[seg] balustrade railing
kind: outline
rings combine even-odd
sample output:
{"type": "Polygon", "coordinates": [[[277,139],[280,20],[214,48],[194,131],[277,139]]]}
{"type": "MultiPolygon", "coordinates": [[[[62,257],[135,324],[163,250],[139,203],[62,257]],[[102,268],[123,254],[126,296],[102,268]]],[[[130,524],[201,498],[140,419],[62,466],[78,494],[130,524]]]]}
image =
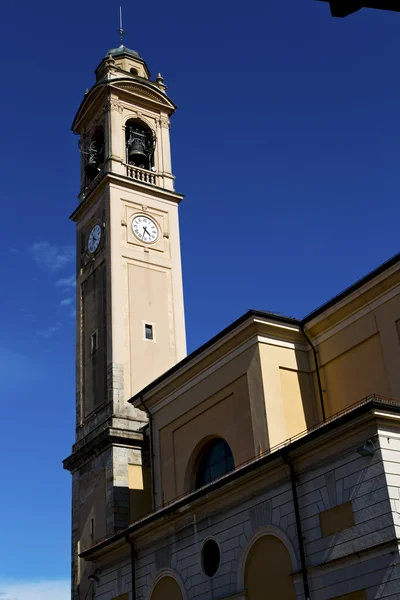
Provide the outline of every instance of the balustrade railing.
{"type": "Polygon", "coordinates": [[[132,165],[126,165],[126,172],[127,176],[133,179],[146,183],[154,185],[156,184],[157,176],[155,172],[145,169],[132,165]]]}

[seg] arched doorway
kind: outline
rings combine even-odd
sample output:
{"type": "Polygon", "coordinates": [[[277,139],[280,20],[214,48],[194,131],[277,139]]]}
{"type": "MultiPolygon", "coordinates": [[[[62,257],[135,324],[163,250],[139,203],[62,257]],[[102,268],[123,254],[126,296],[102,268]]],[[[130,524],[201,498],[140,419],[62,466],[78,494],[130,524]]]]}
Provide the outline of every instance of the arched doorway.
{"type": "Polygon", "coordinates": [[[252,546],[247,556],[245,567],[245,576],[246,600],[265,600],[266,596],[270,600],[296,600],[296,594],[294,584],[292,578],[292,562],[288,551],[283,542],[273,535],[266,535],[259,538],[252,546]]]}
{"type": "Polygon", "coordinates": [[[151,596],[151,600],[183,600],[182,592],[176,580],[168,576],[164,576],[159,580],[155,586],[151,596]]]}

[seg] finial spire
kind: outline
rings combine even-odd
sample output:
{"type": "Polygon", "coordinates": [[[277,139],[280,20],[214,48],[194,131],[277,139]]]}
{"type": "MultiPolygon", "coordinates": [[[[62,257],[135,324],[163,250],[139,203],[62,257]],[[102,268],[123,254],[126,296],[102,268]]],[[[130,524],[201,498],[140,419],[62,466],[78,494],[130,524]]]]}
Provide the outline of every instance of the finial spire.
{"type": "Polygon", "coordinates": [[[124,44],[123,45],[124,32],[122,18],[122,8],[120,5],[120,22],[119,31],[118,29],[120,36],[120,46],[121,48],[124,44]]]}

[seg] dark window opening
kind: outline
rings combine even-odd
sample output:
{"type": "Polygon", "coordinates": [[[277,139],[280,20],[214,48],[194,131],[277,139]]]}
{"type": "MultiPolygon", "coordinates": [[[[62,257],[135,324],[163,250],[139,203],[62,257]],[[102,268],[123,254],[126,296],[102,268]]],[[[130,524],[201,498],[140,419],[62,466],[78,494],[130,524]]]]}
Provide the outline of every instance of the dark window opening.
{"type": "Polygon", "coordinates": [[[130,68],[130,73],[134,75],[138,75],[138,70],[134,68],[130,68]]]}
{"type": "Polygon", "coordinates": [[[85,163],[85,173],[86,185],[89,185],[92,180],[96,177],[103,167],[105,155],[105,148],[104,131],[102,126],[99,126],[94,132],[93,136],[81,144],[81,150],[83,154],[85,163]]]}
{"type": "Polygon", "coordinates": [[[153,340],[153,326],[149,324],[145,324],[145,338],[148,340],[153,340]]]}
{"type": "Polygon", "coordinates": [[[98,347],[98,332],[96,329],[91,335],[91,354],[93,354],[97,351],[98,347]]]}
{"type": "Polygon", "coordinates": [[[212,577],[216,574],[220,564],[220,552],[218,544],[212,539],[208,539],[205,543],[202,550],[202,564],[204,572],[207,576],[212,577]]]}
{"type": "Polygon", "coordinates": [[[197,471],[196,480],[196,488],[201,487],[226,474],[234,469],[234,462],[231,450],[225,440],[220,438],[213,441],[206,449],[202,457],[197,471]]]}

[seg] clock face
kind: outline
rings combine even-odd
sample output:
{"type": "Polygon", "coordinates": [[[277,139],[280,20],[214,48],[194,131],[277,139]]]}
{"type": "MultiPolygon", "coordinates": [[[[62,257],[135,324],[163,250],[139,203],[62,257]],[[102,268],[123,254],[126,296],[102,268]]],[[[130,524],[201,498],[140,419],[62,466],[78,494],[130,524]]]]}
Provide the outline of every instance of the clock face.
{"type": "Polygon", "coordinates": [[[150,218],[142,215],[139,215],[134,218],[132,222],[132,230],[134,235],[141,241],[147,243],[154,243],[158,238],[159,233],[158,228],[154,221],[150,218]]]}
{"type": "Polygon", "coordinates": [[[87,248],[89,253],[93,254],[98,248],[101,240],[102,232],[100,224],[96,224],[92,229],[89,236],[88,241],[87,248]]]}

